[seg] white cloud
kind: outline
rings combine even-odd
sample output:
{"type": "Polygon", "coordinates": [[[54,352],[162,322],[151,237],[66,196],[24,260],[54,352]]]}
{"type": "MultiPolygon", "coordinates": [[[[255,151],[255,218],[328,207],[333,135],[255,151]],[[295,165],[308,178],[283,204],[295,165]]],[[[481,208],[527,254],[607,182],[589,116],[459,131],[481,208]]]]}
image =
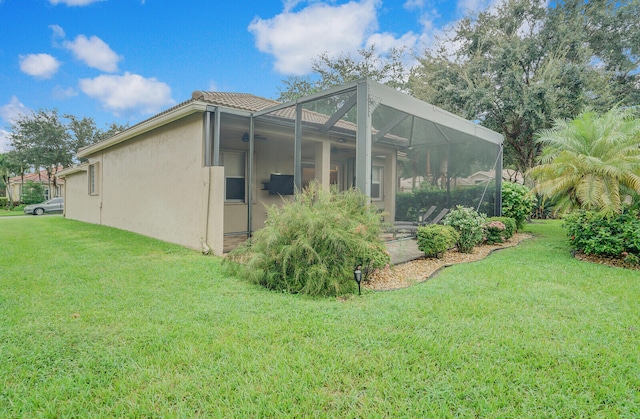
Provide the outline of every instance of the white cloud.
{"type": "Polygon", "coordinates": [[[20,62],[20,69],[24,73],[37,78],[46,79],[51,78],[57,71],[61,64],[56,58],[48,54],[41,53],[43,54],[29,54],[24,56],[22,55],[19,56],[20,62]]]}
{"type": "Polygon", "coordinates": [[[365,47],[375,46],[376,51],[383,55],[392,49],[403,50],[402,62],[405,69],[409,69],[418,63],[413,52],[418,45],[422,38],[418,35],[412,32],[409,32],[398,38],[394,34],[386,33],[380,33],[374,34],[367,39],[365,47]]]}
{"type": "Polygon", "coordinates": [[[64,29],[60,26],[56,24],[49,25],[49,27],[52,30],[54,39],[55,38],[64,38],[66,35],[64,29]]]}
{"type": "Polygon", "coordinates": [[[287,13],[294,9],[297,5],[304,1],[305,0],[283,0],[284,10],[285,13],[287,13]]]}
{"type": "Polygon", "coordinates": [[[66,99],[77,96],[79,94],[78,93],[75,89],[71,87],[65,88],[61,86],[57,86],[53,89],[52,96],[53,98],[61,100],[66,99]]]}
{"type": "Polygon", "coordinates": [[[412,32],[409,32],[398,38],[393,34],[385,32],[386,33],[377,33],[370,36],[365,43],[366,48],[375,45],[377,51],[387,51],[393,48],[398,49],[404,49],[413,47],[418,40],[418,35],[412,32]]]}
{"type": "Polygon", "coordinates": [[[459,0],[457,7],[458,11],[465,15],[472,13],[477,13],[486,9],[496,0],[459,0]]]}
{"type": "Polygon", "coordinates": [[[285,4],[285,11],[271,19],[255,18],[248,28],[255,37],[258,50],[275,56],[275,67],[280,73],[290,75],[302,75],[309,72],[313,60],[325,52],[332,56],[338,53],[354,53],[362,46],[366,39],[377,27],[377,8],[380,4],[380,0],[368,0],[354,1],[341,5],[333,6],[323,3],[314,3],[297,12],[288,11],[299,2],[289,0],[285,4]]]}
{"type": "Polygon", "coordinates": [[[0,129],[0,153],[2,153],[10,151],[11,147],[9,145],[9,137],[10,133],[4,129],[0,129]]]}
{"type": "Polygon", "coordinates": [[[30,113],[32,111],[24,105],[20,101],[16,96],[12,96],[12,97],[9,103],[0,107],[0,116],[4,121],[8,123],[12,123],[21,117],[30,113]]]}
{"type": "Polygon", "coordinates": [[[406,1],[403,5],[403,7],[409,10],[418,9],[423,9],[425,6],[425,0],[406,0],[406,1]]]}
{"type": "Polygon", "coordinates": [[[175,103],[171,96],[171,88],[165,83],[153,78],[147,78],[127,72],[123,75],[102,75],[92,79],[80,79],[80,88],[83,93],[101,102],[104,108],[112,112],[117,116],[127,113],[148,114],[159,112],[162,108],[175,103]]]}
{"type": "Polygon", "coordinates": [[[49,0],[50,4],[55,5],[60,4],[64,4],[68,6],[84,6],[89,5],[96,2],[103,1],[105,0],[49,0]]]}
{"type": "Polygon", "coordinates": [[[115,53],[106,43],[96,36],[87,37],[83,35],[78,35],[74,41],[66,41],[63,43],[64,47],[72,51],[76,58],[82,61],[89,66],[107,72],[114,72],[118,71],[118,62],[123,58],[115,53]]]}
{"type": "MultiPolygon", "coordinates": [[[[22,104],[16,96],[13,96],[8,104],[0,106],[0,118],[8,125],[14,123],[17,119],[32,112],[32,111],[22,104]]],[[[9,151],[9,137],[10,133],[4,129],[0,129],[0,152],[4,152],[9,151]]]]}

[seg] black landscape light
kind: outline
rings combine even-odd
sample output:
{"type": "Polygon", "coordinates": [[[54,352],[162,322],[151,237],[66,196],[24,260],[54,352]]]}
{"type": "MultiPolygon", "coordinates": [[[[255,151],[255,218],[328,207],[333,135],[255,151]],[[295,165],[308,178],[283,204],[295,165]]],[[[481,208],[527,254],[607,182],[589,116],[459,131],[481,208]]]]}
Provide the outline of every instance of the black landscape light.
{"type": "Polygon", "coordinates": [[[358,294],[361,295],[361,288],[362,274],[361,265],[357,265],[354,271],[354,280],[357,282],[358,286],[358,294]]]}

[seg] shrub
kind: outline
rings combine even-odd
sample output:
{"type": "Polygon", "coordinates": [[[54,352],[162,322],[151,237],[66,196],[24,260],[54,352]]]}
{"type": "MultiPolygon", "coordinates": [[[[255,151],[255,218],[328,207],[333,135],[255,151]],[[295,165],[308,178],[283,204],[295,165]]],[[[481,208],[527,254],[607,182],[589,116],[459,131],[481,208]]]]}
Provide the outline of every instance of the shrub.
{"type": "Polygon", "coordinates": [[[593,211],[577,211],[564,217],[564,225],[573,247],[577,250],[586,254],[592,254],[604,256],[629,257],[640,256],[640,223],[637,210],[625,209],[622,213],[611,216],[607,216],[593,211]]]}
{"type": "Polygon", "coordinates": [[[323,190],[317,182],[312,182],[305,190],[295,193],[293,199],[267,208],[268,215],[265,227],[256,232],[250,243],[240,246],[230,253],[229,260],[243,263],[233,265],[237,272],[243,273],[252,281],[274,290],[312,295],[337,295],[354,290],[353,269],[358,265],[369,268],[382,268],[390,262],[389,254],[380,239],[381,227],[380,215],[376,207],[367,204],[365,196],[354,190],[339,193],[323,190]]]}
{"type": "Polygon", "coordinates": [[[515,234],[516,230],[516,223],[514,219],[509,217],[492,217],[487,219],[488,224],[493,221],[498,221],[504,224],[505,228],[502,234],[504,240],[508,240],[515,234]]]}
{"type": "Polygon", "coordinates": [[[0,197],[0,208],[3,208],[8,206],[8,203],[9,201],[7,197],[0,197]]]}
{"type": "Polygon", "coordinates": [[[505,224],[500,221],[493,220],[495,221],[486,222],[485,227],[486,234],[485,241],[489,244],[501,243],[505,241],[504,237],[504,233],[506,229],[505,224]]]}
{"type": "Polygon", "coordinates": [[[504,182],[502,185],[502,210],[503,216],[513,218],[516,222],[516,229],[520,230],[524,227],[524,223],[531,214],[537,202],[535,197],[526,186],[520,184],[509,182],[504,182]]]}
{"type": "Polygon", "coordinates": [[[23,189],[23,193],[21,198],[22,202],[28,205],[43,202],[45,199],[44,191],[44,187],[39,183],[28,180],[25,184],[23,189]]]}
{"type": "Polygon", "coordinates": [[[484,226],[486,222],[485,216],[478,213],[471,208],[460,206],[456,206],[453,210],[449,212],[443,221],[443,224],[451,226],[460,234],[456,244],[459,251],[463,253],[470,253],[474,247],[482,242],[484,234],[484,226]]]}
{"type": "Polygon", "coordinates": [[[445,252],[455,246],[459,238],[459,234],[452,226],[438,225],[426,225],[418,228],[417,233],[417,241],[418,249],[424,252],[427,257],[439,257],[445,252]]]}

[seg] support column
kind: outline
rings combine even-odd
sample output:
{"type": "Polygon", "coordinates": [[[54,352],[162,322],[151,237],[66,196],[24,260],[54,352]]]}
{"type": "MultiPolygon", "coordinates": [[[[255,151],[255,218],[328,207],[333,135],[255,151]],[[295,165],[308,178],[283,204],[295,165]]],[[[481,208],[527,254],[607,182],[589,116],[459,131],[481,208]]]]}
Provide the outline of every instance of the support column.
{"type": "Polygon", "coordinates": [[[383,188],[385,211],[389,213],[388,220],[385,221],[392,222],[395,218],[395,210],[396,204],[395,199],[397,192],[397,152],[385,154],[385,162],[383,188]]]}
{"type": "Polygon", "coordinates": [[[495,206],[494,210],[495,216],[502,216],[502,197],[501,193],[502,185],[503,158],[503,145],[501,144],[497,146],[499,147],[497,161],[495,167],[495,206]]]}
{"type": "Polygon", "coordinates": [[[254,150],[255,146],[254,131],[254,122],[253,117],[250,118],[249,137],[248,167],[247,174],[248,172],[247,193],[247,208],[248,228],[247,228],[249,237],[253,236],[252,235],[253,227],[253,193],[255,181],[254,180],[254,150]]]}
{"type": "Polygon", "coordinates": [[[315,177],[320,183],[323,189],[329,190],[330,186],[330,167],[331,147],[331,143],[327,142],[320,142],[316,144],[315,153],[315,177]]]}
{"type": "Polygon", "coordinates": [[[302,184],[302,153],[301,149],[302,147],[302,107],[300,104],[296,104],[295,128],[294,131],[294,184],[296,190],[301,190],[302,184]]]}
{"type": "Polygon", "coordinates": [[[368,197],[371,197],[371,167],[372,145],[371,135],[372,131],[371,116],[369,110],[369,91],[368,84],[365,79],[357,85],[357,120],[356,143],[356,168],[355,172],[356,180],[355,184],[358,189],[368,197]]]}

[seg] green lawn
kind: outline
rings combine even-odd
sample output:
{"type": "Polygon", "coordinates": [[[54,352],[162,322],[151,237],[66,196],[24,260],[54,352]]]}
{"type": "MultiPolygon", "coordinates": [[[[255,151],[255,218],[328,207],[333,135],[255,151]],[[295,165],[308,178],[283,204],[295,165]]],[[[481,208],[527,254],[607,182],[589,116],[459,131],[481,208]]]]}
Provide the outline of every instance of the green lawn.
{"type": "Polygon", "coordinates": [[[18,208],[14,208],[10,210],[6,208],[0,208],[0,217],[13,216],[20,216],[25,215],[23,211],[24,206],[22,206],[18,208]]]}
{"type": "Polygon", "coordinates": [[[431,280],[403,290],[365,294],[346,299],[312,299],[266,291],[240,279],[225,277],[219,259],[130,233],[71,221],[60,217],[8,217],[0,222],[0,417],[562,417],[640,417],[640,272],[589,264],[572,259],[559,222],[528,225],[537,238],[494,254],[482,261],[448,268],[431,280]]]}

